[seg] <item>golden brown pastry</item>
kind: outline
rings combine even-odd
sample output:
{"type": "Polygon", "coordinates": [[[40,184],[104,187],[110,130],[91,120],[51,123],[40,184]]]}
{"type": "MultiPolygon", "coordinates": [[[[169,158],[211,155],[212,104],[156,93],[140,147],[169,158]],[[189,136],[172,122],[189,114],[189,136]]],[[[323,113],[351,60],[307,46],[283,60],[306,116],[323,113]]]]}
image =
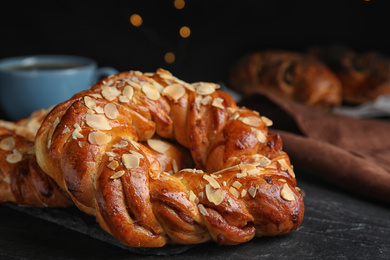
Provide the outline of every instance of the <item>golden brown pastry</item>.
{"type": "Polygon", "coordinates": [[[390,94],[390,63],[389,59],[379,53],[374,51],[361,53],[356,52],[344,46],[338,45],[332,45],[330,46],[315,46],[309,49],[308,55],[320,59],[335,73],[341,82],[342,86],[342,94],[344,102],[351,104],[359,104],[373,100],[382,95],[390,94]]]}
{"type": "Polygon", "coordinates": [[[189,84],[178,79],[160,68],[156,73],[144,73],[133,71],[120,73],[100,81],[89,90],[78,94],[53,109],[43,123],[37,134],[36,151],[38,162],[42,169],[67,191],[78,208],[88,214],[95,215],[101,227],[126,245],[134,247],[161,247],[168,243],[193,244],[214,240],[219,244],[231,245],[245,242],[256,236],[269,236],[285,234],[297,229],[302,221],[304,210],[303,199],[296,185],[296,180],[288,155],[282,151],[282,142],[279,135],[268,135],[267,131],[270,120],[249,109],[238,107],[228,94],[217,90],[219,86],[211,83],[199,83],[189,84]]]}
{"type": "Polygon", "coordinates": [[[229,74],[229,85],[238,92],[244,95],[250,95],[255,93],[270,94],[312,106],[321,107],[334,107],[340,105],[341,101],[341,83],[334,73],[318,60],[298,53],[286,51],[270,51],[257,52],[249,54],[237,62],[232,68],[229,74]]]}
{"type": "Polygon", "coordinates": [[[69,197],[49,176],[45,174],[37,164],[34,149],[33,140],[38,129],[37,124],[43,121],[47,111],[42,110],[35,113],[30,117],[19,121],[15,123],[4,121],[0,121],[0,202],[12,202],[21,205],[25,205],[41,207],[65,207],[73,204],[69,197]]]}

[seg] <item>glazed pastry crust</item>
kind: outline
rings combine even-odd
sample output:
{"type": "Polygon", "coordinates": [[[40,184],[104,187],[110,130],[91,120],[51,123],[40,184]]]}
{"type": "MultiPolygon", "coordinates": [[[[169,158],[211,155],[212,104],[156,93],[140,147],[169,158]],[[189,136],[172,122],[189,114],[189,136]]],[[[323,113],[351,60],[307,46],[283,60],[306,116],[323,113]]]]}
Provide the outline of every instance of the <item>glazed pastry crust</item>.
{"type": "Polygon", "coordinates": [[[219,90],[217,84],[203,82],[190,84],[175,77],[167,71],[160,69],[155,73],[144,73],[133,71],[120,73],[100,81],[90,89],[55,107],[49,114],[38,131],[35,146],[37,160],[42,169],[58,183],[70,196],[77,207],[86,213],[95,216],[101,227],[125,244],[134,247],[161,247],[168,243],[185,244],[195,244],[210,241],[228,245],[246,242],[256,236],[269,236],[285,234],[297,229],[302,221],[304,209],[303,199],[296,185],[296,180],[288,155],[282,151],[282,141],[278,135],[268,136],[270,120],[249,109],[238,107],[229,95],[219,90]]]}

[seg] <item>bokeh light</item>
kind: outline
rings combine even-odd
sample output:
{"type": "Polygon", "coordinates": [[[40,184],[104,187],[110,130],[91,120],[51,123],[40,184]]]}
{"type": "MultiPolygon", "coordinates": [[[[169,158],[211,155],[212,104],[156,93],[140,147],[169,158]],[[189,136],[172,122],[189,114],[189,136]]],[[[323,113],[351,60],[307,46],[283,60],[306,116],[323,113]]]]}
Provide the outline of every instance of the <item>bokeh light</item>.
{"type": "Polygon", "coordinates": [[[130,17],[130,21],[133,26],[138,27],[142,25],[143,21],[142,17],[140,15],[136,14],[132,14],[130,17]]]}
{"type": "Polygon", "coordinates": [[[191,32],[190,28],[186,26],[182,26],[184,27],[181,27],[179,32],[181,37],[186,38],[188,38],[190,36],[191,32]]]}
{"type": "Polygon", "coordinates": [[[185,1],[183,0],[175,0],[174,3],[175,8],[181,10],[179,9],[183,9],[185,6],[185,1]]]}
{"type": "Polygon", "coordinates": [[[164,59],[166,63],[170,64],[174,62],[175,60],[175,54],[171,52],[167,52],[164,56],[164,59]]]}

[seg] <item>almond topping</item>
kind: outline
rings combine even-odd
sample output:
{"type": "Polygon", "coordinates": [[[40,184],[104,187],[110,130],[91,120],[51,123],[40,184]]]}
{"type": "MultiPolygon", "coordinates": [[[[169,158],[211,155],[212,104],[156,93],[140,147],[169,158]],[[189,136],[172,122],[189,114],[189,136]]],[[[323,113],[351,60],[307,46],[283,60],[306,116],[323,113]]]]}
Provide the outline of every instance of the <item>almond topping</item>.
{"type": "Polygon", "coordinates": [[[130,151],[132,155],[133,155],[140,158],[141,159],[145,158],[144,157],[141,153],[134,151],[130,151]]]}
{"type": "Polygon", "coordinates": [[[204,179],[209,182],[211,186],[215,189],[221,188],[220,187],[220,185],[216,179],[208,175],[203,175],[203,179],[204,179]]]}
{"type": "Polygon", "coordinates": [[[122,92],[122,95],[127,98],[129,99],[127,100],[132,100],[134,94],[134,90],[131,86],[127,85],[128,86],[125,86],[122,92]]]}
{"type": "Polygon", "coordinates": [[[248,193],[254,198],[255,198],[257,192],[257,188],[253,186],[252,186],[248,189],[248,193]]]}
{"type": "Polygon", "coordinates": [[[267,142],[267,138],[263,132],[262,131],[252,127],[251,128],[252,135],[253,133],[257,139],[260,143],[265,143],[267,142]]]}
{"type": "Polygon", "coordinates": [[[173,173],[177,173],[179,170],[178,164],[177,163],[175,159],[172,160],[172,165],[173,173]]]}
{"type": "Polygon", "coordinates": [[[103,86],[102,88],[102,92],[101,93],[104,98],[110,101],[111,101],[117,98],[121,93],[116,87],[103,86]]]}
{"type": "Polygon", "coordinates": [[[223,109],[225,108],[223,104],[223,100],[224,101],[222,98],[218,97],[214,99],[212,105],[213,106],[218,108],[223,109]]]}
{"type": "Polygon", "coordinates": [[[0,149],[7,151],[11,151],[14,147],[15,145],[15,141],[13,137],[8,137],[4,138],[4,139],[0,141],[0,149]]]}
{"type": "Polygon", "coordinates": [[[119,155],[113,152],[109,152],[111,151],[107,152],[106,151],[106,155],[110,157],[115,157],[119,155]]]}
{"type": "Polygon", "coordinates": [[[116,119],[119,114],[119,110],[118,112],[116,105],[112,103],[109,103],[104,106],[104,111],[107,118],[112,119],[116,119]]]}
{"type": "Polygon", "coordinates": [[[294,201],[295,199],[294,194],[286,182],[285,184],[283,184],[281,191],[281,196],[284,200],[289,201],[294,201]]]}
{"type": "Polygon", "coordinates": [[[113,170],[115,170],[119,165],[119,163],[117,161],[113,160],[106,166],[109,168],[113,170]]]}
{"type": "Polygon", "coordinates": [[[110,177],[110,179],[115,179],[119,178],[123,176],[125,172],[125,170],[121,170],[117,172],[110,177]]]}
{"type": "Polygon", "coordinates": [[[198,203],[198,208],[201,214],[205,216],[208,216],[208,213],[205,207],[203,206],[205,205],[199,204],[198,203]]]}
{"type": "Polygon", "coordinates": [[[13,164],[18,162],[22,160],[22,156],[20,152],[15,149],[11,152],[13,153],[8,155],[7,154],[6,161],[13,164]]]}
{"type": "Polygon", "coordinates": [[[231,187],[230,186],[229,191],[234,197],[238,198],[240,194],[237,189],[233,188],[235,187],[231,187]]]}
{"type": "Polygon", "coordinates": [[[253,127],[259,127],[262,123],[262,122],[261,118],[254,116],[248,116],[250,117],[245,117],[239,118],[240,121],[245,124],[253,127]]]}
{"type": "Polygon", "coordinates": [[[121,95],[120,97],[119,95],[119,102],[124,103],[128,103],[131,101],[125,96],[121,95]]]}
{"type": "Polygon", "coordinates": [[[219,189],[212,188],[210,184],[207,184],[205,189],[207,198],[210,202],[216,204],[214,205],[219,205],[223,200],[223,195],[222,190],[218,188],[219,189]]]}
{"type": "Polygon", "coordinates": [[[172,84],[163,89],[162,94],[164,96],[166,96],[172,99],[175,103],[178,102],[179,99],[185,95],[186,91],[184,87],[182,85],[178,84],[172,84]]]}
{"type": "Polygon", "coordinates": [[[196,93],[200,95],[209,95],[215,92],[215,84],[211,83],[206,83],[202,82],[200,83],[195,83],[194,86],[196,90],[196,93]]]}
{"type": "Polygon", "coordinates": [[[60,122],[60,119],[57,117],[53,123],[53,128],[56,128],[60,122]]]}
{"type": "Polygon", "coordinates": [[[98,145],[103,145],[109,143],[111,140],[111,135],[105,133],[103,132],[97,131],[95,132],[91,132],[88,136],[88,140],[91,144],[98,145]]]}
{"type": "Polygon", "coordinates": [[[143,85],[142,88],[143,93],[150,99],[154,101],[158,100],[160,97],[161,96],[159,91],[152,85],[148,85],[143,85]]]}
{"type": "Polygon", "coordinates": [[[236,188],[237,189],[239,189],[242,185],[240,182],[236,181],[234,182],[233,182],[232,186],[236,188]]]}
{"type": "Polygon", "coordinates": [[[201,104],[205,106],[210,103],[210,102],[212,99],[212,97],[211,96],[207,96],[205,97],[201,100],[201,104]]]}
{"type": "Polygon", "coordinates": [[[268,127],[273,125],[273,121],[268,118],[264,116],[261,116],[262,121],[263,121],[268,127]]]}
{"type": "Polygon", "coordinates": [[[148,139],[147,142],[150,147],[155,151],[163,154],[170,148],[170,144],[167,143],[157,139],[148,139]]]}
{"type": "Polygon", "coordinates": [[[289,175],[294,178],[295,178],[295,174],[292,168],[291,166],[290,168],[290,166],[285,159],[279,159],[278,161],[283,168],[287,170],[289,175]]]}
{"type": "Polygon", "coordinates": [[[104,109],[102,107],[96,106],[95,109],[94,109],[97,114],[103,114],[104,113],[104,109]]]}
{"type": "Polygon", "coordinates": [[[140,162],[140,158],[134,155],[130,154],[123,154],[122,157],[122,161],[124,165],[127,169],[132,169],[138,167],[140,162]]]}
{"type": "Polygon", "coordinates": [[[246,196],[247,192],[246,188],[245,190],[244,188],[241,193],[241,197],[242,197],[246,196]]]}
{"type": "Polygon", "coordinates": [[[115,148],[122,148],[127,146],[128,144],[128,142],[124,140],[121,140],[121,141],[114,145],[112,146],[115,148]]]}
{"type": "Polygon", "coordinates": [[[97,105],[96,106],[96,101],[92,98],[88,96],[85,96],[84,98],[84,102],[87,107],[92,110],[94,110],[95,109],[97,105]]]}
{"type": "Polygon", "coordinates": [[[152,179],[157,180],[160,178],[160,171],[153,170],[149,170],[149,175],[152,179]]]}
{"type": "Polygon", "coordinates": [[[191,202],[198,203],[199,201],[198,197],[196,196],[192,190],[190,190],[189,195],[189,199],[191,202]]]}
{"type": "Polygon", "coordinates": [[[83,138],[84,136],[80,133],[81,129],[80,125],[77,123],[76,123],[72,126],[76,129],[72,132],[72,138],[76,140],[78,138],[83,138]]]}
{"type": "Polygon", "coordinates": [[[98,130],[110,130],[112,129],[107,119],[104,115],[88,114],[86,116],[86,123],[91,127],[98,130]]]}

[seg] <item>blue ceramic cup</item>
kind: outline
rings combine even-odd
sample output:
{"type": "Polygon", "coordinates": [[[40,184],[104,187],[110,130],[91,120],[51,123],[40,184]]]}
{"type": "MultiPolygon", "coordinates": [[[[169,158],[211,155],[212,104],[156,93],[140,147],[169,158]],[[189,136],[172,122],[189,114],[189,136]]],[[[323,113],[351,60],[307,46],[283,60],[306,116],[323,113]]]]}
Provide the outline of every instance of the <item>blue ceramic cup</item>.
{"type": "Polygon", "coordinates": [[[87,89],[100,79],[108,76],[117,73],[116,69],[109,67],[98,68],[97,64],[94,60],[84,57],[64,55],[36,55],[38,56],[18,57],[7,58],[0,61],[0,110],[8,120],[16,120],[27,117],[33,112],[41,109],[45,109],[58,104],[68,99],[79,92],[87,89]]]}

